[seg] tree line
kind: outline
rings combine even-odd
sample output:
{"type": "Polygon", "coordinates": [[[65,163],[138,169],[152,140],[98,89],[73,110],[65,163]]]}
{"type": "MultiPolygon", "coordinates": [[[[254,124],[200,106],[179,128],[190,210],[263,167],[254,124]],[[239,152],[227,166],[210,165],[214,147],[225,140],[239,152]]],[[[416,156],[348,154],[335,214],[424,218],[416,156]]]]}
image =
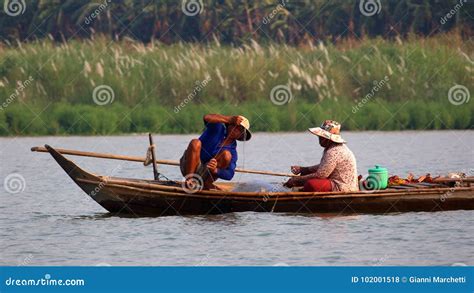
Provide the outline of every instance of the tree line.
{"type": "Polygon", "coordinates": [[[0,39],[7,42],[18,40],[27,41],[49,37],[59,42],[73,38],[89,38],[98,33],[108,35],[114,39],[129,37],[146,43],[155,40],[165,43],[183,42],[208,42],[216,40],[223,43],[238,44],[251,39],[261,42],[269,41],[279,43],[298,44],[313,40],[325,40],[336,41],[340,39],[372,37],[381,36],[387,38],[404,37],[410,34],[427,36],[456,29],[465,38],[471,38],[474,26],[474,3],[466,0],[254,0],[121,0],[99,0],[95,1],[83,0],[0,0],[3,9],[0,13],[0,39]]]}

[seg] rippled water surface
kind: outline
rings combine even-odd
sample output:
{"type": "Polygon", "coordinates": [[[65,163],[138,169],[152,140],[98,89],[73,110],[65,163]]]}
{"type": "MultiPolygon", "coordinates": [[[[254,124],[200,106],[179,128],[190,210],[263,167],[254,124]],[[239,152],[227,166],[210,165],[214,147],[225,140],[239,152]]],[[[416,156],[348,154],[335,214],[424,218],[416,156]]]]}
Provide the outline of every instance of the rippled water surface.
{"type": "MultiPolygon", "coordinates": [[[[57,147],[140,156],[145,154],[148,141],[145,135],[115,137],[66,137],[0,138],[0,182],[13,174],[19,174],[25,179],[24,190],[14,194],[6,192],[4,185],[0,190],[0,264],[15,265],[284,265],[449,265],[456,263],[474,265],[474,211],[458,211],[336,217],[325,217],[247,212],[212,216],[145,218],[128,218],[111,216],[77,187],[48,154],[30,153],[30,147],[47,143],[57,147]]],[[[442,174],[453,171],[471,172],[474,167],[474,131],[446,131],[442,132],[370,132],[346,133],[345,137],[358,160],[359,174],[366,174],[366,170],[375,164],[385,165],[391,174],[404,175],[408,172],[442,174]]],[[[308,134],[258,134],[246,145],[239,144],[239,162],[240,167],[286,172],[290,164],[317,163],[322,155],[316,139],[308,134]]],[[[95,173],[125,177],[152,178],[152,171],[139,163],[72,157],[82,168],[95,173]]],[[[178,159],[191,135],[181,136],[156,136],[157,154],[160,159],[178,159]]],[[[255,179],[282,182],[281,178],[258,177],[238,174],[235,181],[247,181],[255,179]]],[[[176,167],[160,166],[160,170],[172,179],[180,178],[176,167]]]]}

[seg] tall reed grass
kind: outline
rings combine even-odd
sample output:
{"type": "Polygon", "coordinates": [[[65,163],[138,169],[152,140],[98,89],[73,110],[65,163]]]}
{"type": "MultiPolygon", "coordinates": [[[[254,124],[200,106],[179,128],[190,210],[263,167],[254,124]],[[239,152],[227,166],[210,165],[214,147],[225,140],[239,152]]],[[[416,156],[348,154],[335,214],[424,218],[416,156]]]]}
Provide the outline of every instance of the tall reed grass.
{"type": "Polygon", "coordinates": [[[150,131],[166,133],[197,132],[203,127],[199,122],[205,112],[243,113],[253,119],[256,131],[290,131],[303,129],[309,125],[319,124],[321,119],[332,118],[344,121],[346,129],[412,129],[473,128],[474,101],[457,106],[448,101],[448,89],[457,84],[464,85],[474,95],[474,42],[462,40],[453,33],[432,38],[389,41],[381,39],[369,39],[357,42],[347,41],[338,45],[310,44],[298,47],[271,44],[261,45],[254,42],[240,47],[221,46],[218,42],[209,45],[187,44],[166,45],[155,43],[147,45],[127,39],[117,43],[105,38],[56,44],[45,40],[32,43],[0,46],[0,114],[0,131],[1,135],[78,133],[83,134],[101,134],[150,131]],[[113,103],[100,106],[94,103],[93,92],[98,85],[106,85],[112,88],[114,96],[113,103]],[[280,106],[271,103],[270,94],[273,88],[285,84],[291,91],[292,101],[280,106]],[[372,92],[370,100],[358,109],[357,105],[372,92]],[[389,80],[374,93],[376,83],[385,79],[389,80]],[[196,85],[204,80],[210,80],[196,92],[196,85]],[[31,77],[33,81],[19,90],[19,86],[31,77]]]}

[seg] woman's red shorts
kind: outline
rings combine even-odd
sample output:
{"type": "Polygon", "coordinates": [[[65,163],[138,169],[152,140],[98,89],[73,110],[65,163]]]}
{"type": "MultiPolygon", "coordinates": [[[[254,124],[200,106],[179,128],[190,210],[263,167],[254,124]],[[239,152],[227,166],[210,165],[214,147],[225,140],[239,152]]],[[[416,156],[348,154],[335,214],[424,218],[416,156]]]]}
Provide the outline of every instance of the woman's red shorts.
{"type": "Polygon", "coordinates": [[[306,182],[304,186],[303,191],[308,192],[328,192],[332,191],[332,184],[330,180],[328,179],[320,179],[314,178],[316,179],[311,179],[306,182]]]}

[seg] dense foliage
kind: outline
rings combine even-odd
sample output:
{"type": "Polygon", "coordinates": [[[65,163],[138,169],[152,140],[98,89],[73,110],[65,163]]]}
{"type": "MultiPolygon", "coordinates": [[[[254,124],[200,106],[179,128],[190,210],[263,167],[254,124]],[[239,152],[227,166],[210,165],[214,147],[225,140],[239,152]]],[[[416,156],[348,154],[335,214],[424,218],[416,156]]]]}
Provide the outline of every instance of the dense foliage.
{"type": "MultiPolygon", "coordinates": [[[[361,38],[365,36],[402,37],[411,33],[427,36],[457,28],[464,38],[472,35],[474,24],[474,5],[473,1],[457,0],[267,0],[180,0],[95,0],[29,0],[19,16],[9,16],[2,11],[0,15],[0,39],[15,40],[31,40],[39,38],[50,37],[59,40],[82,37],[89,37],[96,32],[106,34],[114,39],[129,37],[147,42],[154,39],[166,43],[181,41],[194,41],[205,42],[217,39],[221,42],[237,44],[253,39],[259,42],[266,40],[291,44],[303,43],[308,40],[335,39],[343,37],[361,38]],[[366,5],[370,2],[375,3],[375,7],[366,6],[367,11],[376,12],[371,17],[361,13],[361,3],[366,5]]],[[[10,0],[0,0],[1,8],[5,2],[10,0]]]]}

